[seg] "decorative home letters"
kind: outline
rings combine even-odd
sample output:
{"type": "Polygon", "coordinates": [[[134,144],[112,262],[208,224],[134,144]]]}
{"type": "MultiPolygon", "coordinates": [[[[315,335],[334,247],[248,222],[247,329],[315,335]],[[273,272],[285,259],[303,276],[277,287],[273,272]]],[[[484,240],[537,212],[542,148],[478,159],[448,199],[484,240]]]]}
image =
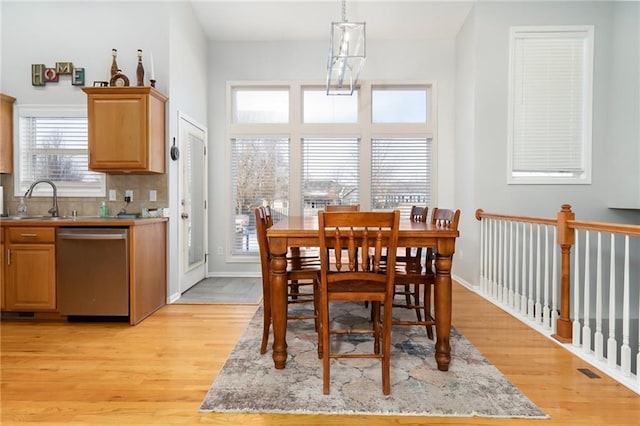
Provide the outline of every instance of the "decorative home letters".
{"type": "Polygon", "coordinates": [[[32,64],[32,86],[45,86],[46,83],[58,83],[60,75],[71,75],[71,84],[75,86],[84,86],[85,73],[83,68],[74,67],[72,62],[56,62],[56,67],[47,67],[43,64],[32,64]]]}

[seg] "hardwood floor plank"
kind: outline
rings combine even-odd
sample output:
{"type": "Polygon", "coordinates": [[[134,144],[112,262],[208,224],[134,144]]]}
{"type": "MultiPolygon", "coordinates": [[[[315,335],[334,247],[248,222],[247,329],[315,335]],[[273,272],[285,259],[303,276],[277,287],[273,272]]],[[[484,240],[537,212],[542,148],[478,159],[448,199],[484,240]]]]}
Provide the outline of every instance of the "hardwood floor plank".
{"type": "Polygon", "coordinates": [[[257,308],[251,305],[231,305],[177,304],[166,306],[138,325],[19,320],[3,321],[1,325],[1,422],[4,426],[36,422],[46,424],[186,424],[241,425],[466,425],[640,425],[640,397],[546,338],[470,291],[454,284],[453,325],[538,406],[552,416],[550,420],[368,416],[323,416],[198,413],[199,406],[213,380],[257,308]],[[577,369],[587,367],[599,375],[601,379],[590,379],[577,369]]]}

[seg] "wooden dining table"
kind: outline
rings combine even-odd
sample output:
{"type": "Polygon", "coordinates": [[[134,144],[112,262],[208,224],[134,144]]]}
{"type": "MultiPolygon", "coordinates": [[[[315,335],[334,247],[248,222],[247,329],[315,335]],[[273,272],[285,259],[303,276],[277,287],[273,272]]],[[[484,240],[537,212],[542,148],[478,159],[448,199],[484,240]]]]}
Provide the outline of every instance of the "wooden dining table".
{"type": "MultiPolygon", "coordinates": [[[[435,358],[439,370],[447,371],[451,360],[450,339],[452,300],[451,268],[456,239],[460,231],[428,223],[415,222],[401,218],[398,240],[398,247],[431,247],[436,248],[434,297],[436,330],[435,358]]],[[[319,247],[318,217],[289,216],[274,224],[267,232],[271,262],[271,277],[270,284],[274,342],[272,355],[276,370],[285,368],[287,357],[286,333],[287,325],[287,278],[285,272],[287,265],[286,255],[289,249],[304,247],[319,247]]]]}

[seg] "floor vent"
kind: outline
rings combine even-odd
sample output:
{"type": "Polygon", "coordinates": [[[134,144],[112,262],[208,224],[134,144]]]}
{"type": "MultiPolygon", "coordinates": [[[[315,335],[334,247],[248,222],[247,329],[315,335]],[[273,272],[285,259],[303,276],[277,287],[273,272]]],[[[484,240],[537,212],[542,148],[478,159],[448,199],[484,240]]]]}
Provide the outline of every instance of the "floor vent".
{"type": "Polygon", "coordinates": [[[587,368],[579,368],[578,371],[582,373],[588,377],[589,378],[594,379],[598,379],[601,377],[589,369],[587,368]]]}

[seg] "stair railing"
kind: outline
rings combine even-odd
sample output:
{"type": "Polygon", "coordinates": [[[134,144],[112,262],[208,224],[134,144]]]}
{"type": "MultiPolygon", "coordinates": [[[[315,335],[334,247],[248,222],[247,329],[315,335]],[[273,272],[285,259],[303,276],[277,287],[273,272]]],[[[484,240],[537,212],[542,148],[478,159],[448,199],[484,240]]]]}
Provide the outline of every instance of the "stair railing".
{"type": "Polygon", "coordinates": [[[565,347],[640,394],[640,375],[638,371],[640,360],[640,226],[599,222],[577,221],[570,205],[563,205],[555,218],[548,218],[487,213],[480,209],[476,210],[476,217],[480,222],[480,269],[479,292],[494,303],[504,308],[513,315],[524,320],[531,326],[561,342],[565,347]]]}

